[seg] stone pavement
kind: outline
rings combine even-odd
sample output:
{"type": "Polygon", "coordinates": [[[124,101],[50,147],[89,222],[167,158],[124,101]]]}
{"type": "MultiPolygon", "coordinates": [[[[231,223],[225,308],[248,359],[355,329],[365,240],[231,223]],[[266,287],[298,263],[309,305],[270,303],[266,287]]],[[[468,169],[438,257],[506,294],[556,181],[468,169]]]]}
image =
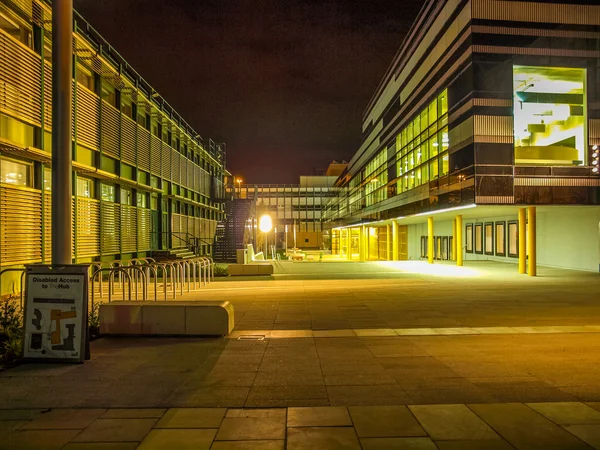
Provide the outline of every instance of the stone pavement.
{"type": "Polygon", "coordinates": [[[453,449],[579,449],[600,448],[600,403],[559,403],[456,404],[440,405],[323,407],[301,407],[258,409],[194,408],[110,409],[72,409],[0,411],[0,449],[143,449],[248,450],[353,449],[360,450],[393,449],[440,450],[453,449]]]}
{"type": "Polygon", "coordinates": [[[540,268],[540,277],[517,276],[513,265],[484,263],[461,268],[410,263],[315,263],[279,264],[274,277],[216,281],[200,292],[185,295],[192,300],[231,300],[236,310],[236,331],[228,338],[104,338],[92,342],[92,360],[82,365],[24,364],[0,374],[0,448],[126,448],[187,448],[239,449],[302,448],[410,448],[414,449],[599,448],[600,356],[600,276],[596,274],[540,268]]]}

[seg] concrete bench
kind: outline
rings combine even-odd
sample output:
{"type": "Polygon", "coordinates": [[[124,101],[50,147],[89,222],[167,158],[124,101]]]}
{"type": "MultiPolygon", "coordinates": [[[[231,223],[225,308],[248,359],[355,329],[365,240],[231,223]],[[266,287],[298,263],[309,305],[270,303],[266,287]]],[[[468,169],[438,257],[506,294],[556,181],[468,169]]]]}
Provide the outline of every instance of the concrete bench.
{"type": "Polygon", "coordinates": [[[248,276],[269,275],[273,275],[273,266],[268,263],[263,264],[228,264],[228,272],[230,276],[248,276]]]}
{"type": "Polygon", "coordinates": [[[115,301],[101,304],[99,313],[100,333],[110,335],[191,335],[226,336],[231,332],[234,326],[234,314],[233,307],[228,301],[220,302],[194,301],[115,301]]]}

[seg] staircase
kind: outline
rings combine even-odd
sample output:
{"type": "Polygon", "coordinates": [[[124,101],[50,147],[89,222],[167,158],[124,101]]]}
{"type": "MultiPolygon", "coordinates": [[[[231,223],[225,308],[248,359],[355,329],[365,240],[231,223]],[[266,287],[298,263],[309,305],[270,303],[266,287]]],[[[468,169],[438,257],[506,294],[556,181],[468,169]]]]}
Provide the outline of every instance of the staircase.
{"type": "Polygon", "coordinates": [[[253,212],[254,208],[254,200],[244,199],[234,199],[229,201],[225,205],[225,221],[218,223],[215,238],[215,244],[213,248],[213,254],[215,261],[226,262],[236,262],[236,249],[244,249],[244,235],[247,223],[253,212]]]}
{"type": "Polygon", "coordinates": [[[185,259],[191,258],[197,256],[193,252],[186,248],[179,248],[181,249],[159,250],[154,250],[151,257],[157,261],[185,259]]]}

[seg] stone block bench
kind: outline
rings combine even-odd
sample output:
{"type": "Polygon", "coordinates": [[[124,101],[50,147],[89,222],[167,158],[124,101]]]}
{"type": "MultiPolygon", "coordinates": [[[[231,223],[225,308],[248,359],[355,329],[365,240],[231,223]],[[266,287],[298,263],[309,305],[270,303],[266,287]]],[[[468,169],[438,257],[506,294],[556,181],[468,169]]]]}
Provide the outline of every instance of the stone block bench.
{"type": "Polygon", "coordinates": [[[269,275],[273,275],[273,266],[270,264],[228,264],[228,274],[231,276],[248,276],[269,275]]]}
{"type": "Polygon", "coordinates": [[[109,335],[161,335],[226,336],[231,332],[234,326],[234,315],[233,306],[227,301],[214,302],[200,301],[115,301],[101,304],[99,313],[100,329],[100,334],[109,335]]]}

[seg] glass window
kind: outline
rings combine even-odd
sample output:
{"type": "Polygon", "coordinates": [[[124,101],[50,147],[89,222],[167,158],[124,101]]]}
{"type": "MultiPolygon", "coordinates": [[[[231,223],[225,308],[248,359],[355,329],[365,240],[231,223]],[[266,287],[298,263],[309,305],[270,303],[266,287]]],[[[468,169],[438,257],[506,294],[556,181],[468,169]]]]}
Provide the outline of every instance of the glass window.
{"type": "Polygon", "coordinates": [[[586,70],[577,68],[540,67],[533,66],[513,66],[514,107],[514,123],[515,163],[537,165],[583,165],[586,160],[586,119],[585,115],[586,95],[586,70]]]}
{"type": "Polygon", "coordinates": [[[116,195],[115,186],[113,185],[102,183],[101,186],[101,198],[103,201],[112,202],[116,202],[116,195]]]}
{"type": "Polygon", "coordinates": [[[448,150],[449,144],[449,137],[447,128],[444,128],[438,132],[438,137],[439,151],[442,152],[448,150]]]}
{"type": "Polygon", "coordinates": [[[509,221],[508,224],[508,257],[518,257],[518,221],[509,221]]]}
{"type": "Polygon", "coordinates": [[[115,87],[111,85],[108,82],[104,81],[102,83],[102,99],[106,101],[109,104],[115,107],[117,107],[116,102],[116,91],[115,87]]]}
{"type": "Polygon", "coordinates": [[[439,142],[438,144],[435,134],[434,137],[430,138],[428,142],[429,156],[431,158],[436,157],[439,151],[439,142]]]}
{"type": "Polygon", "coordinates": [[[441,175],[445,175],[448,174],[449,170],[449,157],[447,152],[441,156],[441,175]]]}
{"type": "Polygon", "coordinates": [[[484,251],[486,255],[494,255],[494,227],[493,223],[486,223],[484,226],[485,239],[484,242],[484,251]]]}
{"type": "Polygon", "coordinates": [[[473,225],[471,224],[467,224],[465,228],[465,237],[466,253],[473,253],[473,225]]]}
{"type": "Polygon", "coordinates": [[[428,111],[429,123],[434,123],[437,119],[438,118],[437,113],[437,101],[435,100],[429,104],[428,111]]]}
{"type": "Polygon", "coordinates": [[[427,127],[428,127],[430,123],[429,123],[427,110],[424,109],[421,113],[420,118],[421,118],[421,122],[422,130],[425,131],[427,127]]]}
{"type": "Polygon", "coordinates": [[[32,187],[32,178],[31,174],[32,166],[31,164],[14,161],[12,160],[3,159],[0,161],[1,171],[1,182],[4,183],[16,186],[23,186],[32,187]]]}
{"type": "Polygon", "coordinates": [[[131,189],[125,188],[121,188],[120,191],[120,203],[126,205],[131,205],[132,203],[132,194],[131,189]]]}
{"type": "Polygon", "coordinates": [[[475,253],[483,254],[483,225],[479,223],[480,224],[475,224],[474,228],[475,242],[474,241],[475,253]]]}
{"type": "Polygon", "coordinates": [[[94,91],[94,75],[92,71],[81,64],[77,64],[76,71],[76,81],[89,90],[94,91]]]}
{"type": "Polygon", "coordinates": [[[438,96],[437,101],[438,118],[448,113],[448,109],[447,94],[447,90],[445,90],[438,96]]]}
{"type": "Polygon", "coordinates": [[[438,178],[439,174],[438,160],[437,159],[433,159],[430,163],[430,180],[433,180],[438,178]]]}
{"type": "Polygon", "coordinates": [[[495,252],[496,256],[506,256],[505,239],[505,222],[503,221],[501,222],[495,222],[495,252]]]}
{"type": "Polygon", "coordinates": [[[142,208],[146,208],[147,206],[147,195],[144,193],[137,192],[137,206],[142,208]]]}
{"type": "Polygon", "coordinates": [[[78,197],[93,198],[93,184],[94,186],[93,180],[84,178],[79,178],[78,176],[77,181],[77,188],[76,192],[78,197]]]}
{"type": "Polygon", "coordinates": [[[421,130],[420,117],[418,114],[415,119],[413,121],[413,132],[415,137],[416,137],[420,134],[421,130]]]}
{"type": "Polygon", "coordinates": [[[48,167],[44,167],[43,172],[43,190],[46,191],[51,191],[52,187],[51,185],[52,175],[51,168],[48,167]]]}

